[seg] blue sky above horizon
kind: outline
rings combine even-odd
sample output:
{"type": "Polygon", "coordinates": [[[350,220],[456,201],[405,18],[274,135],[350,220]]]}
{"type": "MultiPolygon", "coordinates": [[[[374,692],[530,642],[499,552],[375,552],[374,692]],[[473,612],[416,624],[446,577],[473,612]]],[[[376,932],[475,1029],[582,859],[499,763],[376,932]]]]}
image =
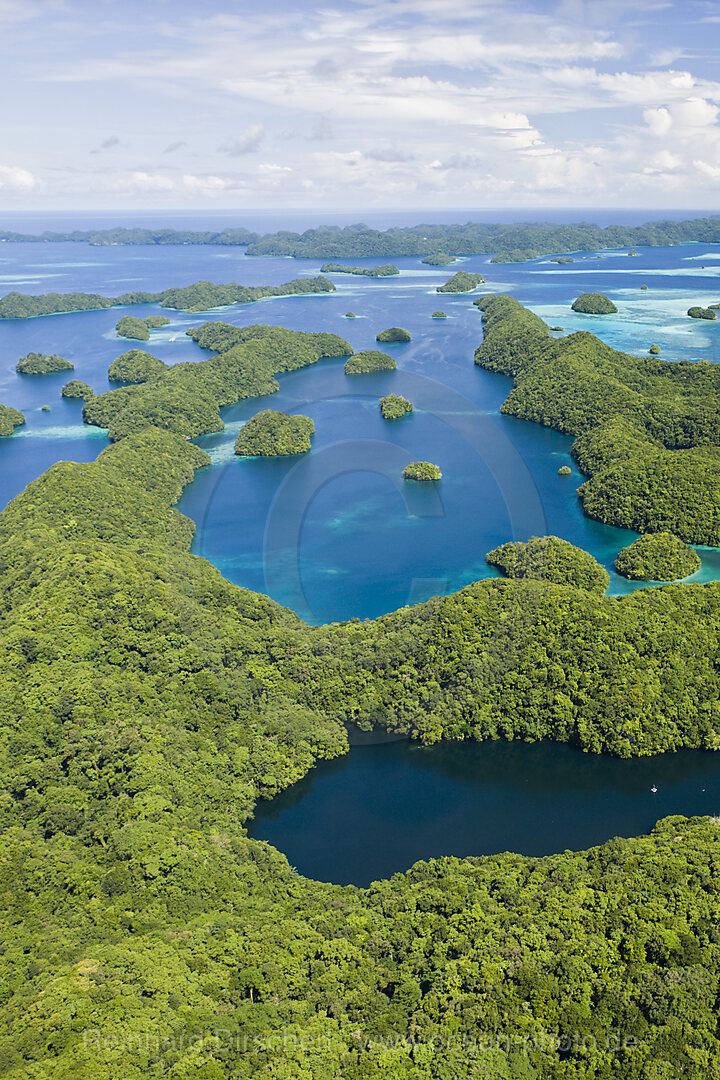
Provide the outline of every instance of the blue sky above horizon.
{"type": "Polygon", "coordinates": [[[203,6],[183,0],[95,0],[0,0],[5,115],[0,160],[0,205],[5,209],[261,208],[282,206],[315,209],[546,206],[720,209],[720,3],[716,0],[508,0],[501,6],[484,0],[329,0],[328,4],[210,0],[203,6]]]}

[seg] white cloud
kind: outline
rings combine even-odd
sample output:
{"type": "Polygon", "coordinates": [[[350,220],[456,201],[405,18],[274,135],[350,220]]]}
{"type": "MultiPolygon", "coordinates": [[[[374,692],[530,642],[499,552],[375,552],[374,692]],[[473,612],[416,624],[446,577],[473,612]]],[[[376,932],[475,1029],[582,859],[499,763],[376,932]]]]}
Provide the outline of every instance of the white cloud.
{"type": "MultiPolygon", "coordinates": [[[[135,171],[131,174],[128,186],[139,192],[169,191],[174,189],[174,182],[168,177],[158,174],[153,174],[143,171],[135,171]]],[[[122,180],[118,186],[125,186],[122,180]]]]}
{"type": "Polygon", "coordinates": [[[720,180],[720,165],[713,165],[705,161],[697,159],[692,163],[700,172],[714,181],[720,180]]]}
{"type": "Polygon", "coordinates": [[[185,174],[182,179],[183,185],[188,192],[195,194],[200,194],[208,196],[214,196],[222,193],[231,188],[241,186],[237,183],[215,175],[203,175],[185,174]]]}
{"type": "Polygon", "coordinates": [[[257,150],[263,142],[265,135],[265,130],[263,124],[257,123],[248,127],[238,136],[234,139],[220,147],[220,151],[231,156],[242,156],[257,150]]]}
{"type": "Polygon", "coordinates": [[[0,166],[0,189],[8,191],[21,192],[28,192],[33,190],[41,185],[42,181],[28,170],[22,168],[7,166],[0,166]]]}

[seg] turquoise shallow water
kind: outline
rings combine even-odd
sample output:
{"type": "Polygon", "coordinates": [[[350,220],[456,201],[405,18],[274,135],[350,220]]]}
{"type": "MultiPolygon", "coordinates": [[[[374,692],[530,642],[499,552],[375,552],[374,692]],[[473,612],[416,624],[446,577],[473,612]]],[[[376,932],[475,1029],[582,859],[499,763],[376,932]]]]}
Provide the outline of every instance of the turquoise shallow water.
{"type": "MultiPolygon", "coordinates": [[[[434,290],[458,267],[486,274],[486,291],[509,292],[566,332],[586,327],[617,348],[643,352],[656,341],[667,359],[719,359],[719,324],[690,321],[684,313],[690,305],[720,299],[720,246],[686,245],[673,248],[641,249],[638,258],[622,253],[578,254],[574,263],[561,267],[547,259],[517,266],[491,265],[486,257],[468,258],[449,269],[428,268],[415,258],[398,259],[399,277],[379,280],[337,275],[334,295],[280,298],[209,314],[242,325],[263,321],[298,329],[329,330],[345,336],[356,349],[373,348],[377,331],[391,325],[404,325],[413,334],[410,344],[390,346],[398,372],[346,378],[341,358],[280,378],[281,393],[225,410],[226,432],[197,440],[213,457],[179,504],[198,524],[194,550],[212,561],[234,582],[271,595],[313,622],[377,615],[491,574],[483,556],[501,541],[553,532],[589,550],[611,570],[616,552],[635,536],[585,519],[574,491],[583,477],[558,478],[557,467],[569,463],[569,437],[499,414],[511,380],[478,369],[471,360],[481,336],[480,317],[469,296],[441,295],[434,290]],[[263,406],[304,412],[316,422],[313,452],[301,459],[245,460],[234,457],[233,442],[242,423],[263,406]],[[607,318],[576,315],[569,308],[576,294],[589,289],[605,291],[617,302],[619,315],[607,318]],[[403,465],[413,459],[432,460],[442,467],[444,481],[427,491],[399,480],[403,465]],[[413,416],[390,424],[381,419],[376,400],[386,392],[401,392],[417,405],[413,416]],[[447,321],[430,318],[436,308],[447,311],[447,321]]],[[[16,360],[28,350],[58,352],[75,363],[74,375],[103,392],[109,363],[133,343],[118,340],[113,329],[121,311],[116,309],[0,323],[0,401],[24,410],[28,424],[11,438],[0,440],[0,475],[4,502],[57,459],[91,460],[107,442],[103,432],[82,425],[80,402],[63,402],[58,393],[67,376],[21,377],[13,371],[16,360]]],[[[321,261],[246,258],[240,250],[205,247],[99,248],[74,244],[7,244],[1,249],[0,286],[28,291],[94,290],[112,294],[128,288],[158,288],[205,278],[259,284],[318,274],[321,261]]],[[[168,363],[205,357],[184,332],[203,319],[171,311],[172,324],[154,334],[147,348],[168,363]]],[[[698,581],[720,577],[720,551],[703,548],[698,581]]],[[[610,592],[625,592],[636,587],[613,574],[610,592]]]]}

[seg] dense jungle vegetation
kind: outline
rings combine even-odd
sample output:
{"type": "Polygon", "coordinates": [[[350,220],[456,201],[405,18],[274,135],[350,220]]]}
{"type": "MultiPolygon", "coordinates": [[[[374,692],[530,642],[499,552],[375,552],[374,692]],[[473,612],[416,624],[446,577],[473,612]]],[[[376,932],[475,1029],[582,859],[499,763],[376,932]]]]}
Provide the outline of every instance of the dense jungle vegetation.
{"type": "MultiPolygon", "coordinates": [[[[28,295],[13,291],[0,298],[0,319],[22,318],[132,305],[156,303],[162,307],[194,313],[239,303],[250,303],[267,297],[336,291],[335,286],[324,276],[296,279],[279,286],[244,286],[233,283],[223,284],[201,281],[185,287],[167,289],[157,293],[141,292],[126,293],[116,297],[80,293],[28,295]]],[[[150,317],[149,321],[156,326],[166,324],[164,317],[150,317]]],[[[135,336],[142,340],[148,339],[138,326],[135,336]]],[[[148,331],[148,320],[136,320],[144,325],[148,331]]]]}
{"type": "Polygon", "coordinates": [[[477,365],[514,377],[514,387],[502,407],[503,412],[577,436],[571,451],[588,479],[579,490],[585,512],[600,521],[641,532],[670,531],[688,543],[720,545],[720,366],[705,362],[670,362],[650,356],[637,357],[617,352],[586,331],[553,340],[544,322],[509,296],[479,297],[474,304],[483,312],[484,338],[475,355],[477,365]]]}
{"type": "MultiPolygon", "coordinates": [[[[346,752],[345,719],[406,732],[427,742],[445,737],[555,738],[627,756],[682,745],[720,746],[720,586],[667,586],[612,600],[581,588],[529,579],[490,580],[376,620],[311,628],[269,599],[231,585],[207,562],[188,553],[193,524],[172,508],[206,454],[148,417],[145,426],[86,464],[59,463],[33,483],[0,514],[2,759],[2,912],[0,1061],[8,1080],[104,1080],[376,1077],[441,1080],[476,1073],[494,1080],[623,1080],[680,1075],[696,1080],[718,1078],[717,1000],[720,953],[720,830],[713,819],[666,819],[651,836],[541,859],[508,855],[424,863],[366,890],[320,884],[296,876],[282,855],[243,833],[255,802],[300,778],[317,759],[346,752]]],[[[295,334],[296,365],[306,358],[305,336],[295,334]]]]}

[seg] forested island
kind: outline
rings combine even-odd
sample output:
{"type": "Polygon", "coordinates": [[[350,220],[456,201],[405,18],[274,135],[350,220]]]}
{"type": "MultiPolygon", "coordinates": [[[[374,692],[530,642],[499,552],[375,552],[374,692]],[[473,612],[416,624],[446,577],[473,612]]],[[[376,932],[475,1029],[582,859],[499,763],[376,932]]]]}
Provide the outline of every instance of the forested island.
{"type": "Polygon", "coordinates": [[[243,228],[230,228],[218,231],[124,229],[47,231],[38,236],[8,230],[0,231],[0,242],[84,242],[95,246],[116,245],[169,245],[204,244],[245,247],[247,255],[325,259],[361,257],[437,256],[438,251],[447,257],[496,253],[493,262],[517,262],[557,253],[646,246],[669,246],[685,243],[720,243],[720,217],[709,217],[681,221],[657,221],[638,226],[614,225],[603,227],[590,223],[559,224],[551,222],[508,223],[422,224],[379,231],[361,223],[344,227],[326,226],[308,229],[301,234],[288,231],[260,235],[243,228]]]}
{"type": "MultiPolygon", "coordinates": [[[[9,1075],[67,1076],[77,1080],[158,1080],[169,1075],[244,1079],[326,1072],[357,1080],[371,1076],[470,1075],[480,1067],[498,1080],[553,1080],[564,1075],[709,1077],[720,1053],[716,1009],[720,957],[717,819],[667,818],[649,836],[538,859],[511,855],[427,861],[365,890],[310,881],[293,872],[284,856],[244,832],[256,802],[303,777],[317,760],[347,752],[346,720],[403,733],[429,744],[441,738],[550,738],[626,757],[685,746],[720,747],[717,715],[705,706],[719,697],[720,585],[669,585],[614,599],[585,588],[524,577],[488,580],[375,620],[311,627],[270,599],[232,585],[208,562],[189,553],[193,523],[172,507],[208,455],[146,414],[140,427],[88,464],[59,462],[0,513],[1,677],[3,744],[3,918],[9,930],[0,958],[3,991],[0,1047],[9,1075]],[[282,1059],[271,1041],[290,1028],[282,1059]],[[248,1044],[228,1042],[227,1031],[250,1035],[248,1044]]],[[[239,328],[207,324],[192,333],[210,349],[220,340],[244,353],[202,362],[198,387],[272,368],[276,349],[285,349],[284,370],[310,362],[324,337],[262,328],[238,342],[239,328]]],[[[246,391],[266,393],[260,377],[246,391]]],[[[116,393],[146,394],[149,384],[116,393]]]]}
{"type": "Polygon", "coordinates": [[[132,316],[123,316],[116,325],[116,331],[119,337],[147,341],[150,337],[150,330],[170,324],[171,320],[163,316],[151,316],[143,318],[139,318],[132,316]]]}
{"type": "Polygon", "coordinates": [[[403,478],[407,480],[427,482],[430,481],[438,481],[443,478],[441,471],[437,465],[433,463],[425,461],[410,462],[403,470],[403,478]]]}
{"type": "Polygon", "coordinates": [[[414,411],[414,405],[407,399],[400,395],[395,394],[391,394],[381,398],[379,403],[382,415],[384,419],[389,420],[399,419],[414,411]]]}
{"type": "Polygon", "coordinates": [[[436,291],[439,293],[465,293],[471,291],[487,281],[481,274],[469,273],[465,271],[458,271],[442,286],[437,287],[436,291]]]}
{"type": "Polygon", "coordinates": [[[420,261],[424,264],[439,267],[443,267],[451,264],[457,261],[456,257],[454,256],[443,253],[429,254],[420,261]]]}
{"type": "Polygon", "coordinates": [[[514,377],[514,386],[501,411],[576,436],[571,452],[588,478],[578,491],[586,514],[602,522],[643,533],[669,531],[688,543],[720,545],[720,366],[708,362],[668,361],[619,353],[585,330],[556,340],[542,320],[509,296],[496,296],[475,301],[483,314],[484,338],[475,355],[477,365],[514,377]]]}
{"type": "Polygon", "coordinates": [[[9,436],[13,434],[15,427],[23,425],[26,422],[23,413],[16,409],[5,405],[0,405],[0,436],[9,436]]]}
{"type": "Polygon", "coordinates": [[[617,313],[618,310],[616,306],[606,295],[599,293],[583,293],[572,303],[571,308],[574,312],[597,315],[604,315],[617,313]]]}
{"type": "Polygon", "coordinates": [[[366,374],[380,371],[395,370],[397,366],[395,360],[387,354],[376,350],[367,350],[353,354],[346,362],[344,370],[346,375],[366,374]]]}
{"type": "Polygon", "coordinates": [[[700,306],[692,306],[687,310],[687,315],[692,318],[712,321],[717,318],[717,311],[714,307],[703,308],[700,306]]]}
{"type": "Polygon", "coordinates": [[[321,274],[333,273],[338,274],[348,274],[376,278],[400,275],[399,269],[393,265],[387,264],[375,267],[363,267],[347,266],[334,263],[324,263],[321,267],[321,274]]]}
{"type": "Polygon", "coordinates": [[[133,292],[114,297],[78,293],[64,294],[50,293],[34,296],[12,291],[0,299],[0,319],[12,319],[133,305],[156,303],[162,307],[195,313],[238,303],[251,303],[268,297],[333,292],[336,288],[326,277],[296,279],[279,286],[244,286],[236,284],[216,284],[203,280],[186,287],[167,289],[159,293],[133,292]]]}
{"type": "Polygon", "coordinates": [[[56,354],[44,354],[32,352],[20,359],[15,366],[15,371],[20,374],[39,375],[49,374],[74,369],[74,365],[66,359],[56,354]]]}
{"type": "Polygon", "coordinates": [[[700,568],[701,562],[696,552],[677,537],[669,532],[660,532],[643,536],[619,552],[615,562],[615,567],[618,573],[630,579],[650,581],[669,581],[681,579],[693,574],[700,568]]]}
{"type": "Polygon", "coordinates": [[[408,343],[411,339],[411,335],[406,329],[398,327],[392,327],[378,333],[376,337],[377,341],[383,343],[408,343]]]}
{"type": "Polygon", "coordinates": [[[291,415],[275,410],[267,409],[256,414],[242,428],[235,442],[235,454],[243,456],[288,456],[308,452],[311,448],[311,437],[314,433],[314,423],[309,417],[301,415],[291,415]]]}
{"type": "Polygon", "coordinates": [[[74,379],[65,384],[61,390],[61,397],[69,399],[74,399],[81,398],[86,400],[94,396],[94,390],[85,381],[74,379]]]}
{"type": "Polygon", "coordinates": [[[86,402],[83,411],[84,422],[108,429],[110,440],[117,441],[152,426],[169,430],[189,438],[224,429],[219,409],[248,397],[274,393],[280,387],[274,375],[314,363],[322,357],[351,356],[352,347],[336,334],[306,333],[259,325],[240,328],[220,322],[207,324],[187,332],[201,347],[217,351],[218,355],[199,362],[180,363],[169,367],[145,381],[111,390],[86,402]]]}
{"type": "Polygon", "coordinates": [[[589,553],[556,536],[532,537],[528,542],[509,542],[486,554],[486,561],[499,569],[509,578],[529,578],[587,590],[603,594],[609,585],[609,573],[589,553]]]}
{"type": "Polygon", "coordinates": [[[138,349],[131,349],[117,357],[111,364],[108,370],[108,380],[112,382],[129,383],[144,383],[164,373],[168,369],[165,363],[146,351],[138,349]]]}

